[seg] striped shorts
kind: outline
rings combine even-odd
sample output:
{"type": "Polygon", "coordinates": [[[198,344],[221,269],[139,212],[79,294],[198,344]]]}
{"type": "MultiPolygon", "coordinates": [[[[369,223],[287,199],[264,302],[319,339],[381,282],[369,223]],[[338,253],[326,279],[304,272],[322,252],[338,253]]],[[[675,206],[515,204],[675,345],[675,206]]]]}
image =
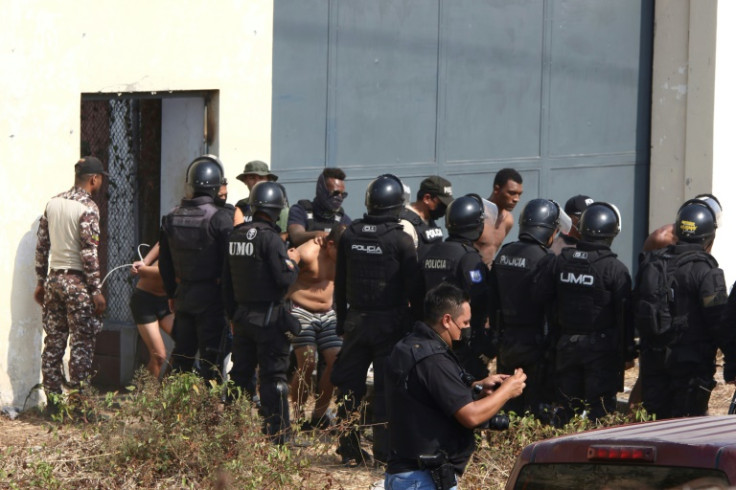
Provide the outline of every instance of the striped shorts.
{"type": "Polygon", "coordinates": [[[293,303],[290,312],[299,322],[301,326],[301,332],[292,339],[292,347],[297,348],[316,345],[319,352],[320,351],[330,348],[342,346],[342,340],[336,333],[336,316],[334,310],[331,309],[326,312],[315,313],[305,309],[293,303]]]}

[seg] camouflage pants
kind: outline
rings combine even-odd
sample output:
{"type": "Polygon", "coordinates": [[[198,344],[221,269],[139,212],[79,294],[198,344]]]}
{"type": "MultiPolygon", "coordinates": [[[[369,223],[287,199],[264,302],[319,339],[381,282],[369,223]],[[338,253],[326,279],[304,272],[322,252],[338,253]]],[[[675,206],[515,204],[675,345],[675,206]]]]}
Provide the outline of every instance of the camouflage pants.
{"type": "Polygon", "coordinates": [[[87,290],[85,279],[81,273],[70,273],[66,274],[50,272],[45,285],[43,312],[43,322],[45,334],[42,362],[43,385],[47,393],[51,392],[60,393],[63,379],[62,362],[69,337],[70,337],[70,358],[69,367],[70,383],[75,384],[87,379],[90,374],[95,347],[96,337],[102,327],[101,319],[94,314],[94,305],[91,297],[87,290]]]}

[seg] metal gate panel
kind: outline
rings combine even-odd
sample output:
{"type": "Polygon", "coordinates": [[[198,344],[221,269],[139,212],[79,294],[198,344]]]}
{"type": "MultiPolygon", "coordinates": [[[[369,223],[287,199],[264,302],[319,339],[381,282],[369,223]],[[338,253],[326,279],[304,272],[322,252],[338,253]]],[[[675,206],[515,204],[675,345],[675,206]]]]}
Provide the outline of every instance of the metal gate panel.
{"type": "Polygon", "coordinates": [[[446,45],[443,83],[445,92],[446,115],[443,122],[443,132],[446,161],[454,162],[495,160],[524,157],[538,157],[540,153],[540,124],[542,72],[542,47],[544,27],[544,1],[538,0],[508,2],[504,0],[480,2],[473,0],[458,0],[443,3],[443,41],[446,45]]]}
{"type": "Polygon", "coordinates": [[[640,22],[642,6],[639,1],[565,0],[550,2],[551,11],[550,82],[549,152],[552,156],[635,152],[637,132],[640,48],[640,22]]]}
{"type": "Polygon", "coordinates": [[[313,178],[326,164],[326,128],[327,122],[329,7],[329,2],[322,0],[279,0],[274,3],[274,30],[273,51],[273,114],[285,117],[274,117],[272,121],[272,162],[278,162],[278,169],[283,175],[283,170],[299,171],[295,178],[313,178]]]}
{"type": "MultiPolygon", "coordinates": [[[[646,232],[645,208],[647,183],[653,4],[647,0],[422,0],[307,0],[284,0],[275,4],[272,152],[272,166],[287,185],[291,201],[313,197],[314,179],[323,165],[346,168],[350,195],[344,207],[353,217],[363,214],[363,192],[368,179],[390,170],[408,181],[414,190],[423,176],[438,173],[451,179],[456,194],[475,192],[488,196],[495,172],[504,167],[518,168],[525,180],[521,206],[534,197],[550,197],[562,202],[580,192],[616,203],[623,213],[624,230],[613,247],[631,267],[646,232]]],[[[508,240],[517,239],[514,230],[508,240]]]]}
{"type": "Polygon", "coordinates": [[[392,0],[342,0],[332,4],[336,11],[336,40],[334,46],[336,52],[332,114],[328,114],[328,164],[344,167],[407,164],[435,163],[437,97],[438,3],[424,0],[407,0],[399,2],[392,0]]]}

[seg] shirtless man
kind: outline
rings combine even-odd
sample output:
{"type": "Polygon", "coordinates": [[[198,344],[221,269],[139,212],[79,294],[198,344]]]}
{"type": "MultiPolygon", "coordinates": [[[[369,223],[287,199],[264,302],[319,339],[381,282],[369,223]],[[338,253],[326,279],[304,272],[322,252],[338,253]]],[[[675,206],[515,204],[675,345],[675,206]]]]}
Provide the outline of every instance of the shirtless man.
{"type": "Polygon", "coordinates": [[[498,216],[494,226],[486,226],[479,240],[474,245],[479,251],[484,263],[490,267],[498,249],[514,224],[514,218],[511,212],[518,203],[523,191],[523,181],[521,176],[515,169],[505,168],[497,173],[494,179],[493,192],[488,199],[498,207],[498,216]]]}
{"type": "Polygon", "coordinates": [[[326,364],[318,383],[319,392],[312,415],[311,420],[303,425],[302,430],[329,427],[329,420],[324,417],[330,403],[334,388],[330,381],[330,375],[337,355],[342,345],[342,339],[336,335],[336,319],[333,307],[333,295],[338,241],[344,230],[345,225],[335,225],[323,240],[309,240],[297,248],[300,257],[298,278],[289,289],[286,297],[292,302],[291,313],[301,324],[301,333],[292,339],[292,344],[297,361],[297,369],[292,379],[291,389],[295,418],[303,417],[303,409],[312,390],[312,373],[315,369],[317,349],[326,364]]]}

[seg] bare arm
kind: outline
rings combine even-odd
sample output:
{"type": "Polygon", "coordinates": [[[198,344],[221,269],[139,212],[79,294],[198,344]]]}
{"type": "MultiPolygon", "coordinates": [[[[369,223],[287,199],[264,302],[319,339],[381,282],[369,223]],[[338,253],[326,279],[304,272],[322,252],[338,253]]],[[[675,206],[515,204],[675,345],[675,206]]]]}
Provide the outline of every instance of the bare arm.
{"type": "Polygon", "coordinates": [[[520,395],[525,387],[526,374],[520,368],[515,370],[514,375],[510,376],[498,375],[490,376],[482,381],[485,396],[478,400],[469,403],[459,409],[454,415],[458,422],[467,428],[474,428],[493,417],[504,405],[507,401],[520,395]],[[493,389],[502,379],[502,383],[497,389],[493,389]]]}
{"type": "Polygon", "coordinates": [[[643,246],[642,251],[650,251],[665,248],[670,245],[677,243],[677,238],[674,231],[674,224],[668,224],[659,228],[650,234],[645,241],[643,246]]]}
{"type": "Polygon", "coordinates": [[[328,234],[324,231],[307,231],[303,225],[299,224],[289,224],[288,227],[288,232],[290,240],[292,245],[297,247],[312,239],[316,237],[323,237],[328,234]]]}

